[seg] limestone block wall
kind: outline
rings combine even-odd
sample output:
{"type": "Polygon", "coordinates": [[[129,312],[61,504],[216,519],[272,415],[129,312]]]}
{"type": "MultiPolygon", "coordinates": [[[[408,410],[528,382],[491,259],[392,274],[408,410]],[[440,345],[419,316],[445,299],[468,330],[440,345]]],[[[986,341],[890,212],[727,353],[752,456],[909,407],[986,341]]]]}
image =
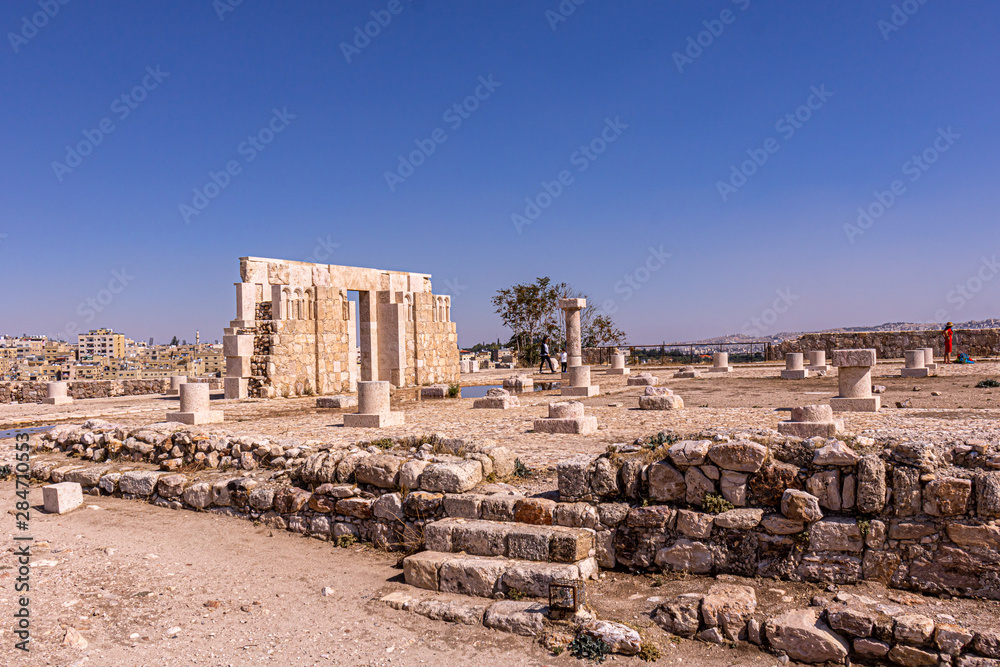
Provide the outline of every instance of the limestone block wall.
{"type": "MultiPolygon", "coordinates": [[[[936,356],[943,356],[944,339],[939,330],[923,331],[854,332],[846,333],[809,333],[773,346],[768,360],[783,360],[788,352],[807,352],[811,350],[825,350],[829,359],[835,349],[875,348],[878,359],[903,359],[905,350],[929,347],[934,349],[936,356]]],[[[974,357],[997,356],[1000,352],[1000,329],[954,330],[953,351],[966,353],[974,357]]]]}
{"type": "Polygon", "coordinates": [[[241,258],[241,283],[237,284],[237,317],[225,331],[224,342],[227,360],[227,398],[331,394],[355,391],[358,380],[387,380],[397,387],[456,381],[459,374],[456,326],[450,320],[450,297],[431,294],[430,275],[257,258],[241,258]],[[358,291],[357,308],[347,292],[358,291]]]}
{"type": "Polygon", "coordinates": [[[882,450],[867,444],[860,454],[840,440],[714,441],[683,441],[659,449],[570,459],[557,466],[560,500],[594,505],[603,518],[603,507],[613,505],[618,519],[597,535],[601,566],[619,565],[632,570],[659,569],[703,573],[723,573],[837,583],[878,580],[895,587],[927,592],[1000,599],[1000,470],[1000,457],[981,443],[956,445],[943,461],[930,445],[906,443],[882,450]]]}

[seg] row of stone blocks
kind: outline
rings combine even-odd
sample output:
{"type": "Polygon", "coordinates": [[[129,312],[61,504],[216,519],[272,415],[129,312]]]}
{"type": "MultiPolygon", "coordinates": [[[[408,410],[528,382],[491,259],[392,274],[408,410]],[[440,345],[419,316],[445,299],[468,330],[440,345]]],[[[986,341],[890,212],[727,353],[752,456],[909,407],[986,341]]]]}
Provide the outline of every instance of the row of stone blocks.
{"type": "Polygon", "coordinates": [[[593,558],[587,558],[575,563],[557,563],[522,561],[496,557],[482,557],[460,554],[425,551],[406,557],[403,562],[405,580],[407,584],[422,589],[488,598],[492,598],[499,593],[508,594],[514,589],[521,594],[536,597],[548,597],[550,583],[557,580],[575,580],[595,578],[599,568],[593,558]]]}
{"type": "Polygon", "coordinates": [[[594,532],[588,529],[559,526],[453,518],[447,518],[427,524],[424,531],[424,546],[431,551],[455,553],[462,552],[476,556],[503,557],[520,560],[572,563],[594,556],[594,532]]]}

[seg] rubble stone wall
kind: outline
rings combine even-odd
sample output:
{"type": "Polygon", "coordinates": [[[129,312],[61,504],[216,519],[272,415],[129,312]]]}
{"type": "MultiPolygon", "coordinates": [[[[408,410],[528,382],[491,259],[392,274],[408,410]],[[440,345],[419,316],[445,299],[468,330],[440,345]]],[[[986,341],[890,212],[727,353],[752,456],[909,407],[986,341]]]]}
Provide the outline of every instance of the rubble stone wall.
{"type": "MultiPolygon", "coordinates": [[[[825,350],[829,359],[835,349],[875,348],[878,359],[902,359],[906,350],[931,347],[936,357],[943,356],[944,338],[939,330],[923,331],[854,332],[846,333],[809,333],[773,346],[768,360],[784,360],[786,352],[807,352],[811,350],[825,350]]],[[[994,357],[1000,354],[1000,329],[953,330],[953,353],[964,352],[973,357],[994,357]]]]}
{"type": "MultiPolygon", "coordinates": [[[[169,379],[158,378],[141,380],[90,380],[68,381],[67,395],[75,399],[101,398],[162,393],[169,387],[169,379]]],[[[32,382],[9,381],[0,383],[0,403],[40,403],[46,396],[46,382],[32,382]]],[[[193,378],[189,381],[198,381],[193,378]]]]}
{"type": "Polygon", "coordinates": [[[605,527],[598,532],[598,559],[603,568],[618,565],[633,570],[673,570],[705,574],[721,573],[834,583],[878,580],[900,589],[1000,599],[1000,470],[1000,457],[986,457],[985,444],[956,445],[947,462],[938,460],[931,447],[915,443],[900,444],[881,452],[870,444],[859,454],[841,440],[789,440],[772,445],[746,440],[729,442],[685,441],[652,452],[573,458],[558,465],[560,500],[592,504],[605,527]]]}

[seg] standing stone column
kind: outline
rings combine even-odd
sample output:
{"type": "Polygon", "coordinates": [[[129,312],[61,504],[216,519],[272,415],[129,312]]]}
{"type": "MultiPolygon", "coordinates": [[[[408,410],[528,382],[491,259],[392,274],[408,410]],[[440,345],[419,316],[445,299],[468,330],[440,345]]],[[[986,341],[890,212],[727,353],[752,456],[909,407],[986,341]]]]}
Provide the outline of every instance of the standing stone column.
{"type": "Polygon", "coordinates": [[[833,364],[838,367],[839,396],[830,399],[830,405],[835,412],[851,411],[864,412],[877,412],[880,408],[880,397],[872,394],[871,372],[876,362],[876,349],[849,349],[833,351],[833,364]]]}
{"type": "Polygon", "coordinates": [[[930,370],[937,370],[937,365],[934,359],[934,350],[931,346],[926,348],[922,348],[924,349],[924,366],[930,370]]]}
{"type": "Polygon", "coordinates": [[[630,375],[630,369],[626,367],[626,355],[622,353],[611,354],[611,368],[607,370],[607,375],[630,375]]]}
{"type": "Polygon", "coordinates": [[[825,372],[829,371],[829,366],[826,362],[826,354],[824,350],[814,350],[808,352],[809,363],[806,367],[807,370],[817,372],[825,372]]]}
{"type": "Polygon", "coordinates": [[[165,394],[170,395],[178,395],[180,392],[180,387],[184,384],[188,382],[187,376],[170,376],[170,387],[165,394]]]}
{"type": "Polygon", "coordinates": [[[358,413],[344,415],[344,427],[376,428],[401,425],[404,421],[404,412],[390,412],[390,392],[391,384],[387,381],[358,381],[358,413]]]}
{"type": "Polygon", "coordinates": [[[582,352],[581,310],[586,307],[586,299],[579,298],[559,299],[559,306],[564,312],[566,324],[566,345],[568,357],[568,368],[582,365],[582,352]]]}
{"type": "Polygon", "coordinates": [[[786,369],[780,372],[780,377],[784,379],[803,379],[809,376],[809,371],[804,368],[803,361],[803,353],[786,353],[786,369]]]}
{"type": "Polygon", "coordinates": [[[901,372],[901,377],[928,377],[929,371],[925,365],[925,350],[922,348],[918,349],[904,351],[905,359],[905,365],[901,372]]]}
{"type": "Polygon", "coordinates": [[[168,413],[166,421],[174,421],[190,425],[194,425],[214,423],[221,423],[223,419],[223,412],[210,410],[210,387],[208,383],[184,383],[179,385],[180,403],[180,412],[168,413]]]}
{"type": "Polygon", "coordinates": [[[711,372],[732,372],[733,368],[728,362],[728,352],[715,352],[713,355],[713,366],[708,370],[711,372]]]}
{"type": "Polygon", "coordinates": [[[67,382],[61,381],[59,382],[48,382],[46,388],[47,396],[42,401],[43,404],[59,405],[72,403],[73,399],[69,397],[67,392],[68,386],[67,382]]]}

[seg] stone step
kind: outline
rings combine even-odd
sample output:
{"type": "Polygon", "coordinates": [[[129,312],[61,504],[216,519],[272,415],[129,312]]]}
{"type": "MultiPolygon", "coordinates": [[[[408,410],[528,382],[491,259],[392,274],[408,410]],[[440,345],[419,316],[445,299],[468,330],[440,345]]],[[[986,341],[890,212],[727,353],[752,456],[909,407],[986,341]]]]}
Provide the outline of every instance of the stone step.
{"type": "Polygon", "coordinates": [[[448,553],[464,552],[472,556],[504,557],[521,560],[571,563],[594,556],[594,533],[591,529],[526,524],[522,523],[454,518],[448,518],[429,523],[424,528],[424,546],[429,551],[448,553]]]}
{"type": "Polygon", "coordinates": [[[414,587],[433,591],[488,598],[500,593],[510,596],[512,590],[531,597],[548,598],[549,583],[557,579],[595,579],[598,572],[596,560],[590,557],[570,563],[552,563],[497,557],[487,557],[431,551],[425,551],[406,557],[403,562],[405,582],[414,587]]]}

